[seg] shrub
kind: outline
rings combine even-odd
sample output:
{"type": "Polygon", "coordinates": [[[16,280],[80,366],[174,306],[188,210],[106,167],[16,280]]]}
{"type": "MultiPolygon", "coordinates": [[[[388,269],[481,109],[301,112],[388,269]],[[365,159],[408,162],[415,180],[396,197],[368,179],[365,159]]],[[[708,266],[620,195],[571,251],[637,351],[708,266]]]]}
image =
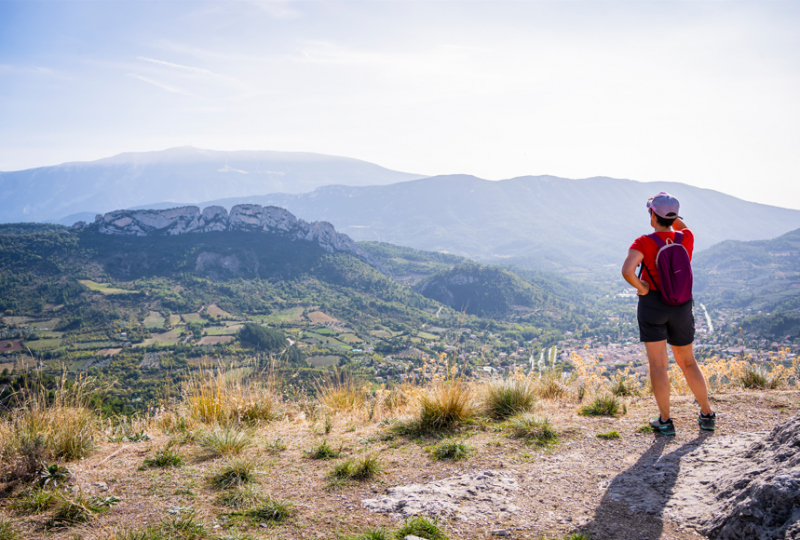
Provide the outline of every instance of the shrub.
{"type": "Polygon", "coordinates": [[[503,419],[531,410],[535,405],[536,395],[532,380],[528,378],[509,378],[490,382],[485,388],[484,401],[484,408],[492,418],[503,419]]]}
{"type": "Polygon", "coordinates": [[[291,502],[279,500],[269,495],[263,503],[256,507],[245,512],[245,515],[255,520],[264,521],[280,522],[292,515],[294,512],[294,508],[291,502]]]}
{"type": "Polygon", "coordinates": [[[211,478],[211,484],[218,489],[226,489],[254,482],[256,478],[255,464],[251,461],[242,459],[238,459],[230,462],[218,473],[211,478]]]}
{"type": "Polygon", "coordinates": [[[440,381],[432,383],[432,386],[422,391],[419,400],[419,412],[416,424],[417,429],[422,432],[433,432],[450,429],[461,423],[472,419],[475,413],[474,396],[471,387],[462,381],[440,381]]]}
{"type": "Polygon", "coordinates": [[[452,440],[443,441],[433,447],[431,454],[434,459],[439,460],[458,460],[465,459],[471,451],[470,447],[463,443],[452,440]]]}
{"type": "Polygon", "coordinates": [[[253,439],[251,434],[245,431],[241,431],[231,427],[217,428],[213,430],[202,433],[198,438],[197,443],[204,449],[213,455],[230,456],[240,455],[244,450],[253,445],[253,439]]]}
{"type": "Polygon", "coordinates": [[[450,540],[444,532],[439,526],[438,520],[431,520],[425,517],[419,516],[415,516],[406,521],[395,533],[395,539],[401,540],[410,535],[416,536],[430,540],[450,540]]]}
{"type": "Polygon", "coordinates": [[[614,396],[622,397],[629,396],[637,396],[641,394],[641,392],[635,382],[636,381],[628,381],[626,376],[620,375],[613,380],[611,388],[611,391],[614,396]]]}
{"type": "Polygon", "coordinates": [[[597,396],[591,404],[580,408],[579,414],[583,416],[605,416],[614,417],[627,412],[626,408],[614,394],[610,395],[597,396]]]}
{"type": "Polygon", "coordinates": [[[596,437],[607,440],[611,440],[620,439],[621,437],[618,431],[614,430],[610,430],[610,431],[603,433],[598,433],[596,437]]]}
{"type": "Polygon", "coordinates": [[[549,419],[545,417],[538,417],[531,414],[523,414],[514,417],[509,420],[508,426],[512,432],[513,436],[524,439],[526,442],[540,446],[544,446],[556,443],[558,439],[558,433],[551,427],[549,419]]]}
{"type": "Polygon", "coordinates": [[[156,452],[152,458],[144,459],[143,466],[147,468],[156,468],[179,467],[183,464],[183,460],[180,455],[168,448],[164,448],[156,452]]]}
{"type": "Polygon", "coordinates": [[[261,502],[263,498],[251,489],[246,487],[238,487],[226,491],[218,496],[216,502],[220,505],[235,509],[243,509],[250,508],[261,502]]]}
{"type": "Polygon", "coordinates": [[[342,452],[341,445],[338,450],[333,449],[328,443],[326,438],[317,446],[306,452],[306,455],[312,459],[318,459],[322,460],[331,459],[335,459],[341,456],[342,452]]]}
{"type": "Polygon", "coordinates": [[[749,389],[766,389],[773,390],[779,388],[783,382],[780,376],[773,376],[771,372],[762,366],[751,365],[747,365],[744,369],[738,380],[742,387],[749,389]]]}

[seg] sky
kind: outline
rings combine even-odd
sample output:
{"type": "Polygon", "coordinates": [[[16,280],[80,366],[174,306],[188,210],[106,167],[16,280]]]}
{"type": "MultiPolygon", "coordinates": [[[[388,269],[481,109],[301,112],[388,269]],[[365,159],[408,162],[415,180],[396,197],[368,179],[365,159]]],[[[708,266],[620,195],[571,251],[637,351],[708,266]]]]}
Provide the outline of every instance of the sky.
{"type": "Polygon", "coordinates": [[[7,171],[102,158],[126,151],[147,151],[187,145],[220,150],[306,151],[359,158],[396,170],[428,175],[466,173],[494,180],[542,173],[571,178],[607,176],[651,182],[675,181],[725,192],[748,200],[800,210],[800,2],[762,0],[757,2],[705,1],[447,1],[443,0],[277,1],[0,1],[0,170],[7,171]]]}

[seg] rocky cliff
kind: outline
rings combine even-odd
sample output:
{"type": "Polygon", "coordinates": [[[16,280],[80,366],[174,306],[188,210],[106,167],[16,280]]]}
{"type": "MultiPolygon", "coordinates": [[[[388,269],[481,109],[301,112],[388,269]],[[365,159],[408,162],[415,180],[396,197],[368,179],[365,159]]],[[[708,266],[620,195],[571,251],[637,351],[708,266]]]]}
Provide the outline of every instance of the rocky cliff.
{"type": "Polygon", "coordinates": [[[232,207],[230,214],[222,206],[211,206],[201,210],[195,205],[163,210],[119,210],[96,216],[94,224],[79,222],[73,225],[74,229],[93,229],[102,234],[139,236],[176,235],[217,231],[247,231],[282,235],[298,241],[317,242],[322,249],[331,253],[344,252],[354,255],[374,266],[379,266],[349,236],[337,232],[331,223],[321,221],[309,223],[296,217],[285,209],[272,206],[266,207],[253,204],[243,204],[232,207]]]}

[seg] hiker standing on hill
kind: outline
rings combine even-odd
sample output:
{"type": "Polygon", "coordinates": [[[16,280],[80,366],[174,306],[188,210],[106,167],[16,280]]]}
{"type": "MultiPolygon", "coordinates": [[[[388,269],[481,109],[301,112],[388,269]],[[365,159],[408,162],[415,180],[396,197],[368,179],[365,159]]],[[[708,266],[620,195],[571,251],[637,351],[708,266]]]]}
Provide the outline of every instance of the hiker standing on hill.
{"type": "Polygon", "coordinates": [[[653,392],[661,415],[649,423],[654,430],[665,435],[675,435],[675,427],[670,415],[670,382],[668,374],[668,361],[667,344],[671,345],[675,360],[701,408],[698,419],[701,429],[714,431],[715,427],[715,415],[710,406],[704,377],[693,355],[695,324],[693,313],[691,259],[695,237],[679,216],[679,201],[667,193],[661,192],[647,201],[650,224],[656,232],[638,237],[632,244],[622,268],[622,274],[626,281],[637,289],[639,297],[637,315],[640,331],[640,340],[645,343],[653,392]],[[641,263],[642,269],[637,277],[636,269],[641,263]]]}

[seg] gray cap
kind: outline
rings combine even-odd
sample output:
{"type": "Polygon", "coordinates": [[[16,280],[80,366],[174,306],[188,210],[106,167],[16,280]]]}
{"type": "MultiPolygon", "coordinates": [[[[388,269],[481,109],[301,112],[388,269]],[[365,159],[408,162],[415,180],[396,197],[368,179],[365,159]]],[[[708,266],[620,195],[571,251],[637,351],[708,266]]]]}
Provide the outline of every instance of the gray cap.
{"type": "Polygon", "coordinates": [[[678,199],[665,192],[661,192],[647,201],[647,209],[652,210],[657,215],[665,219],[673,219],[678,218],[682,219],[679,214],[680,206],[678,199]]]}

